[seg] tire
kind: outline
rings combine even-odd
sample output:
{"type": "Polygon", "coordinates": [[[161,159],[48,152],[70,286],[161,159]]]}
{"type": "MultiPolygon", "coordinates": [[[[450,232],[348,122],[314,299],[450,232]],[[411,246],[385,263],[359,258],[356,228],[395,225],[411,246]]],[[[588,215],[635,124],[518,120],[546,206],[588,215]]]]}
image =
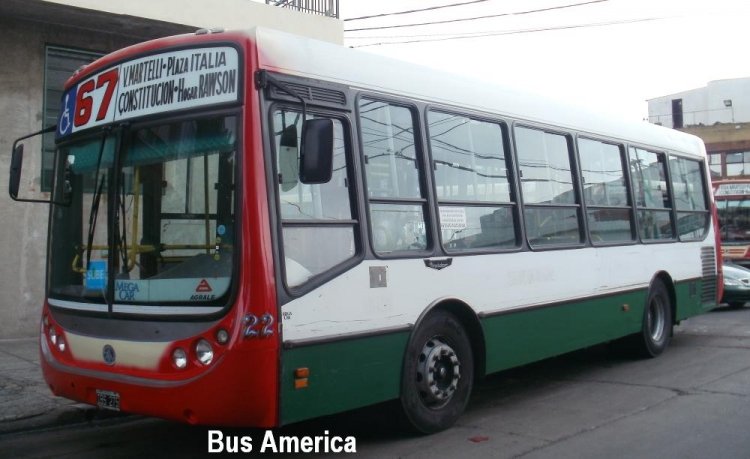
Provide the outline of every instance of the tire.
{"type": "Polygon", "coordinates": [[[437,311],[427,316],[411,337],[405,354],[402,374],[400,403],[403,416],[407,426],[418,433],[427,434],[438,432],[451,427],[464,411],[471,393],[474,375],[474,365],[471,344],[465,331],[461,324],[452,314],[442,311],[437,311]]]}
{"type": "Polygon", "coordinates": [[[744,307],[745,303],[746,302],[740,301],[735,301],[733,302],[729,302],[728,304],[731,309],[740,309],[744,307]]]}
{"type": "Polygon", "coordinates": [[[634,336],[635,342],[635,350],[641,357],[652,358],[661,354],[667,347],[671,340],[673,324],[672,309],[671,301],[667,290],[663,282],[657,279],[650,288],[646,303],[642,321],[642,329],[640,334],[634,336]]]}

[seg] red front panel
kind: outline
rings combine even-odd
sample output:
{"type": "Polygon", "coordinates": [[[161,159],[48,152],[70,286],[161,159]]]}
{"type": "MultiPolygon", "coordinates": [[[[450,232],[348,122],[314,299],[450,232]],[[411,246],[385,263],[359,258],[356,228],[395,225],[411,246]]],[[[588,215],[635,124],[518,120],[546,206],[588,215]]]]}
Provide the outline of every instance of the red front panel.
{"type": "MultiPolygon", "coordinates": [[[[41,341],[43,374],[48,384],[56,395],[91,404],[97,404],[97,391],[109,391],[119,394],[119,406],[122,411],[202,424],[268,427],[278,425],[279,323],[276,301],[267,194],[260,122],[260,103],[253,82],[257,61],[257,51],[251,35],[244,33],[219,33],[210,35],[173,37],[150,42],[113,53],[85,69],[85,75],[77,75],[68,82],[67,87],[118,62],[166,49],[197,47],[219,42],[238,45],[241,49],[243,69],[243,117],[238,199],[238,232],[240,236],[239,269],[234,278],[238,285],[234,304],[225,317],[206,323],[199,333],[176,342],[143,343],[112,340],[131,361],[138,361],[139,351],[155,362],[151,366],[115,363],[109,366],[101,356],[108,351],[100,345],[108,341],[106,337],[91,338],[62,327],[55,318],[55,311],[45,306],[41,341]],[[210,365],[199,364],[195,356],[195,345],[201,338],[209,341],[216,352],[210,365]],[[187,352],[188,367],[180,370],[174,366],[172,355],[177,347],[187,352]],[[271,318],[255,327],[260,333],[248,337],[246,331],[253,324],[248,315],[271,318]],[[50,329],[67,344],[62,351],[50,338],[50,329]],[[228,330],[229,341],[222,345],[217,338],[218,329],[228,330]],[[271,334],[263,335],[263,326],[271,334]]],[[[75,321],[85,321],[87,317],[82,316],[75,321]]]]}

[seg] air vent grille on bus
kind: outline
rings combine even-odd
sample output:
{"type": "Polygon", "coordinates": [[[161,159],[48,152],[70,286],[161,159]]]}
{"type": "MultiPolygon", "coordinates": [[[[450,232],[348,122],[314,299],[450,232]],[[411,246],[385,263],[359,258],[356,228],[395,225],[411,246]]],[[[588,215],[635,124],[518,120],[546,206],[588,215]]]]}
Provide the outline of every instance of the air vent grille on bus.
{"type": "Polygon", "coordinates": [[[702,282],[701,301],[703,304],[708,303],[714,303],[716,300],[717,289],[716,260],[715,252],[713,247],[702,247],[701,252],[702,274],[702,282]]]}
{"type": "MultiPolygon", "coordinates": [[[[308,101],[326,104],[346,105],[346,96],[343,92],[331,89],[317,87],[313,87],[294,83],[284,82],[284,86],[300,97],[308,101]]],[[[289,94],[274,86],[271,89],[271,96],[277,98],[290,98],[289,94]]]]}

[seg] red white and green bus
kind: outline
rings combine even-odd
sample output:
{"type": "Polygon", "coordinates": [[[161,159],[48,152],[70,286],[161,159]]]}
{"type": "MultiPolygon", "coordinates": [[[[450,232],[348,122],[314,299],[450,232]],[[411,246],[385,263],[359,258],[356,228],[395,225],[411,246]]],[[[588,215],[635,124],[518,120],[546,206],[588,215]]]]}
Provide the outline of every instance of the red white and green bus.
{"type": "Polygon", "coordinates": [[[719,231],[721,242],[721,248],[723,259],[750,268],[750,180],[721,180],[713,182],[715,201],[718,213],[719,223],[719,231]]]}
{"type": "MultiPolygon", "coordinates": [[[[390,400],[399,400],[407,421],[424,433],[450,427],[466,407],[474,382],[484,375],[603,342],[625,339],[646,356],[657,356],[668,346],[675,323],[716,306],[719,266],[704,145],[698,138],[645,123],[614,120],[528,94],[325,43],[261,28],[238,32],[205,32],[155,40],[114,52],[80,70],[66,83],[56,132],[55,177],[50,203],[47,284],[41,322],[41,361],[45,378],[54,394],[101,407],[199,424],[271,427],[390,400]]],[[[18,201],[23,142],[14,145],[10,192],[18,201]]]]}

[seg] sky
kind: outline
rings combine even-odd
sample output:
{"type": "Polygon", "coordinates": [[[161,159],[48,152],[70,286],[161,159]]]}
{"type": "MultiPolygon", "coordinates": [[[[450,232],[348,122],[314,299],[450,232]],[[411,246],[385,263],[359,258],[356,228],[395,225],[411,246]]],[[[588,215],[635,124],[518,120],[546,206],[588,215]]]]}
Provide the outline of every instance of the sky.
{"type": "Polygon", "coordinates": [[[642,121],[648,114],[646,100],[704,86],[711,80],[750,77],[750,1],[739,0],[482,0],[466,5],[370,19],[349,20],[358,17],[468,2],[472,0],[340,0],[340,16],[345,22],[345,45],[415,63],[526,90],[624,118],[642,121]],[[498,17],[440,24],[366,30],[358,29],[492,16],[498,17]]]}

